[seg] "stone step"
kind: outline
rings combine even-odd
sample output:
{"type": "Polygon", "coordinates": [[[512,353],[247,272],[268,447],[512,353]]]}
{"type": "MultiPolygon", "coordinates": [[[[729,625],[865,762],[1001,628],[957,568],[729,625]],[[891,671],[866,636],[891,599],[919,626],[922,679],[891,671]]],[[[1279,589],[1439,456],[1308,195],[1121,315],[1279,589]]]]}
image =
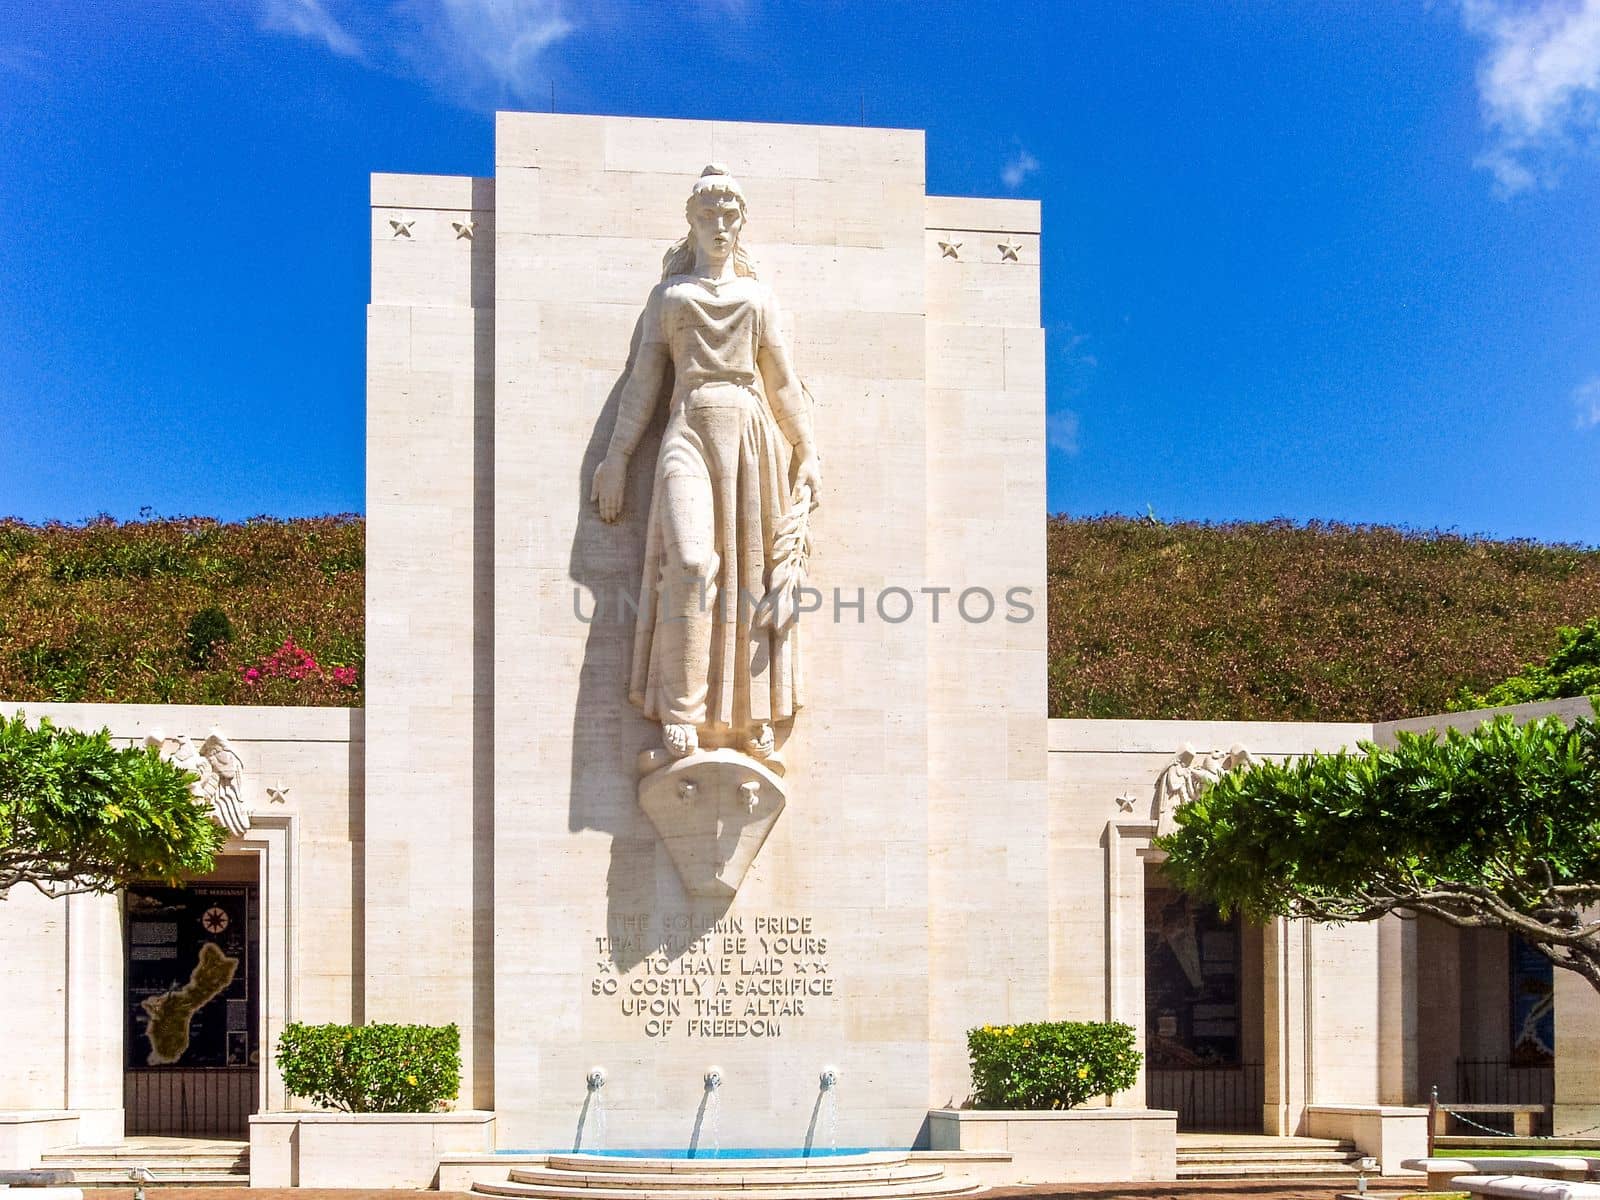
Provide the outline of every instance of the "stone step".
{"type": "MultiPolygon", "coordinates": [[[[719,1196],[736,1196],[741,1200],[818,1200],[817,1190],[781,1184],[766,1186],[751,1182],[750,1177],[700,1176],[685,1173],[667,1186],[637,1187],[547,1183],[530,1184],[477,1182],[473,1188],[474,1194],[528,1200],[701,1200],[719,1196]]],[[[944,1177],[933,1181],[896,1183],[875,1181],[868,1178],[833,1185],[825,1195],[831,1200],[929,1200],[973,1194],[979,1186],[969,1180],[944,1177]]]]}
{"type": "Polygon", "coordinates": [[[40,1164],[43,1169],[71,1171],[75,1181],[110,1179],[128,1181],[133,1170],[144,1167],[159,1181],[197,1176],[236,1175],[248,1177],[249,1169],[247,1164],[222,1164],[193,1163],[152,1165],[144,1162],[116,1163],[76,1161],[53,1161],[40,1164]]]}
{"type": "Polygon", "coordinates": [[[793,1155],[769,1158],[742,1156],[681,1158],[657,1158],[596,1154],[549,1154],[538,1164],[551,1169],[625,1174],[643,1172],[673,1174],[737,1174],[776,1169],[813,1170],[824,1168],[841,1171],[868,1172],[911,1163],[911,1154],[900,1151],[870,1151],[857,1154],[829,1154],[807,1159],[793,1155]]]}
{"type": "MultiPolygon", "coordinates": [[[[767,1167],[698,1178],[714,1178],[717,1185],[756,1184],[762,1186],[832,1187],[849,1185],[863,1181],[874,1183],[913,1183],[936,1182],[944,1177],[944,1169],[937,1164],[921,1165],[908,1162],[883,1166],[856,1166],[832,1167],[827,1165],[767,1167]]],[[[549,1167],[521,1167],[510,1171],[510,1182],[522,1184],[554,1183],[567,1186],[626,1188],[678,1188],[691,1172],[584,1170],[557,1169],[549,1167]]]]}
{"type": "MultiPolygon", "coordinates": [[[[222,1187],[250,1187],[250,1174],[236,1171],[213,1171],[213,1173],[184,1174],[184,1176],[160,1176],[147,1183],[145,1187],[222,1187]]],[[[102,1179],[89,1179],[79,1174],[69,1187],[79,1187],[87,1192],[102,1189],[116,1189],[120,1192],[127,1192],[134,1187],[134,1182],[124,1174],[102,1179]]]]}
{"type": "Polygon", "coordinates": [[[1355,1154],[1355,1143],[1331,1138],[1261,1138],[1219,1139],[1213,1142],[1192,1141],[1186,1136],[1178,1136],[1178,1158],[1193,1154],[1300,1154],[1317,1150],[1340,1150],[1346,1154],[1355,1154]]]}
{"type": "Polygon", "coordinates": [[[1306,1164],[1260,1162],[1236,1164],[1180,1164],[1177,1171],[1179,1181],[1193,1181],[1215,1179],[1286,1180],[1343,1179],[1357,1176],[1360,1172],[1353,1164],[1325,1163],[1310,1163],[1306,1164]]]}
{"type": "Polygon", "coordinates": [[[1283,1151],[1252,1150],[1228,1151],[1217,1150],[1201,1152],[1180,1152],[1177,1159],[1180,1164],[1191,1163],[1199,1164],[1208,1163],[1290,1162],[1295,1163],[1348,1162],[1361,1156],[1351,1151],[1331,1150],[1283,1151]]]}
{"type": "Polygon", "coordinates": [[[41,1156],[41,1166],[124,1166],[128,1168],[143,1166],[158,1173],[162,1170],[198,1165],[218,1170],[247,1166],[249,1156],[249,1144],[231,1142],[184,1148],[147,1147],[140,1145],[76,1146],[48,1152],[41,1156]]]}
{"type": "Polygon", "coordinates": [[[68,1147],[43,1154],[39,1165],[45,1169],[71,1171],[74,1186],[97,1188],[135,1186],[129,1172],[142,1168],[155,1176],[146,1187],[249,1186],[249,1143],[230,1140],[178,1139],[151,1138],[106,1145],[87,1145],[68,1147]]]}

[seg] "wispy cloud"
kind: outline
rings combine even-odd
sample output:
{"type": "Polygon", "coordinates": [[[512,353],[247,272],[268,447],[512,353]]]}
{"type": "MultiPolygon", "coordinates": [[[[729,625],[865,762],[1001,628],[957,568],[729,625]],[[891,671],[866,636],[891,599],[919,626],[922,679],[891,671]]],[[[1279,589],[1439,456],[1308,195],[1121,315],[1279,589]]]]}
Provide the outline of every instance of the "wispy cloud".
{"type": "Polygon", "coordinates": [[[1091,349],[1091,335],[1079,331],[1071,322],[1057,322],[1048,326],[1048,342],[1051,349],[1051,394],[1071,398],[1081,395],[1089,388],[1099,364],[1098,357],[1091,349]]]}
{"type": "Polygon", "coordinates": [[[1038,170],[1040,165],[1037,159],[1025,149],[1020,149],[1001,169],[1001,179],[1008,189],[1017,189],[1032,174],[1038,170]]]}
{"type": "Polygon", "coordinates": [[[261,20],[264,28],[293,35],[319,43],[338,56],[358,59],[363,57],[362,48],[341,22],[328,12],[320,0],[264,0],[261,20]]]}
{"type": "Polygon", "coordinates": [[[41,52],[30,47],[12,44],[0,44],[0,72],[17,75],[31,82],[44,82],[49,76],[44,64],[46,58],[41,52]]]}
{"type": "Polygon", "coordinates": [[[1493,175],[1496,192],[1505,198],[1539,185],[1553,185],[1562,159],[1575,151],[1592,151],[1600,145],[1600,0],[1461,0],[1463,19],[1467,30],[1489,44],[1478,69],[1477,85],[1489,142],[1475,163],[1493,175]]]}
{"type": "Polygon", "coordinates": [[[577,24],[566,15],[563,0],[418,0],[407,7],[417,15],[421,37],[410,57],[422,76],[447,89],[456,84],[490,102],[506,99],[525,101],[542,94],[550,78],[546,54],[553,45],[576,30],[577,24]]]}
{"type": "MultiPolygon", "coordinates": [[[[577,29],[577,21],[568,16],[568,0],[394,0],[384,8],[368,8],[348,0],[257,0],[260,26],[267,31],[291,35],[316,44],[337,55],[419,78],[454,98],[474,106],[492,107],[506,101],[526,101],[543,95],[551,77],[550,48],[577,29]]],[[[742,8],[746,0],[707,0],[742,8]]]]}
{"type": "Polygon", "coordinates": [[[1046,423],[1047,446],[1070,457],[1078,455],[1080,448],[1079,440],[1080,424],[1079,416],[1074,410],[1060,409],[1047,414],[1046,423]]]}
{"type": "Polygon", "coordinates": [[[1600,427],[1600,376],[1594,376],[1579,386],[1572,392],[1572,400],[1575,412],[1575,427],[1580,430],[1592,430],[1600,427]]]}

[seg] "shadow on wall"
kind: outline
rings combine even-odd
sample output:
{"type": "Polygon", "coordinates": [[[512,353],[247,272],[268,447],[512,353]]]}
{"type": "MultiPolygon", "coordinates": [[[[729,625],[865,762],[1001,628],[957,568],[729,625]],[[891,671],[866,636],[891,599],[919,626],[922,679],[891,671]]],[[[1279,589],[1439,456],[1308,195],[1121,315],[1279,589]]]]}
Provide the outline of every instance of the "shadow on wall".
{"type": "Polygon", "coordinates": [[[471,240],[470,285],[474,317],[474,465],[473,543],[474,615],[472,744],[487,751],[475,756],[472,787],[474,828],[472,876],[473,902],[472,939],[472,1104],[479,1108],[493,1108],[494,1016],[493,974],[494,932],[494,636],[494,378],[495,374],[493,180],[475,179],[472,186],[473,215],[479,231],[471,240]]]}
{"type": "Polygon", "coordinates": [[[584,612],[572,611],[571,620],[589,619],[574,713],[569,791],[569,830],[598,830],[611,835],[607,924],[615,969],[625,973],[651,954],[667,948],[670,958],[680,957],[689,938],[675,936],[669,948],[659,914],[693,912],[693,933],[726,914],[732,900],[690,900],[673,868],[658,854],[659,835],[638,805],[635,763],[640,752],[659,744],[660,727],[639,714],[627,700],[628,678],[634,630],[633,610],[620,605],[620,595],[637,599],[656,455],[672,385],[670,375],[655,405],[651,422],[630,463],[622,517],[614,526],[601,521],[591,495],[592,477],[607,450],[625,380],[641,342],[643,311],[634,326],[627,360],[597,417],[577,474],[575,499],[579,514],[567,571],[584,612]]]}

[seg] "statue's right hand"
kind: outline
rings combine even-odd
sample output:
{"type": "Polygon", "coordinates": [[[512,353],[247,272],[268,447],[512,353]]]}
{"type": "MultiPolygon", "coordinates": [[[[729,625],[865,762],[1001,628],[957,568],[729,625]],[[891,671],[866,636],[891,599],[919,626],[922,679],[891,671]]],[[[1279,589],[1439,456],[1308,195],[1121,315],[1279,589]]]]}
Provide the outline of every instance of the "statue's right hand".
{"type": "Polygon", "coordinates": [[[596,470],[593,478],[591,498],[597,503],[601,519],[608,523],[615,522],[621,516],[626,475],[627,458],[609,453],[596,470]]]}

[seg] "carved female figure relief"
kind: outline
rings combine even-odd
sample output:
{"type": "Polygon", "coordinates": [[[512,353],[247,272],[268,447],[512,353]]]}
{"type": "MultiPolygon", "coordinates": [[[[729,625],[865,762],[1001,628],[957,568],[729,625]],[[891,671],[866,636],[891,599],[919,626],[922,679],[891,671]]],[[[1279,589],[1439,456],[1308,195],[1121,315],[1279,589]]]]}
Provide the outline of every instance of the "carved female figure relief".
{"type": "Polygon", "coordinates": [[[625,376],[609,450],[593,477],[592,497],[606,523],[620,518],[628,466],[670,373],[670,408],[654,471],[629,694],[633,704],[662,725],[665,754],[677,760],[710,746],[765,758],[774,749],[774,724],[791,720],[802,704],[799,636],[793,613],[794,590],[803,579],[808,515],[820,492],[820,477],[808,395],[796,375],[780,330],[776,304],[739,245],[747,208],[741,185],[720,167],[710,166],[694,184],[685,209],[690,231],[665,256],[662,278],[646,302],[639,349],[625,376]]]}

